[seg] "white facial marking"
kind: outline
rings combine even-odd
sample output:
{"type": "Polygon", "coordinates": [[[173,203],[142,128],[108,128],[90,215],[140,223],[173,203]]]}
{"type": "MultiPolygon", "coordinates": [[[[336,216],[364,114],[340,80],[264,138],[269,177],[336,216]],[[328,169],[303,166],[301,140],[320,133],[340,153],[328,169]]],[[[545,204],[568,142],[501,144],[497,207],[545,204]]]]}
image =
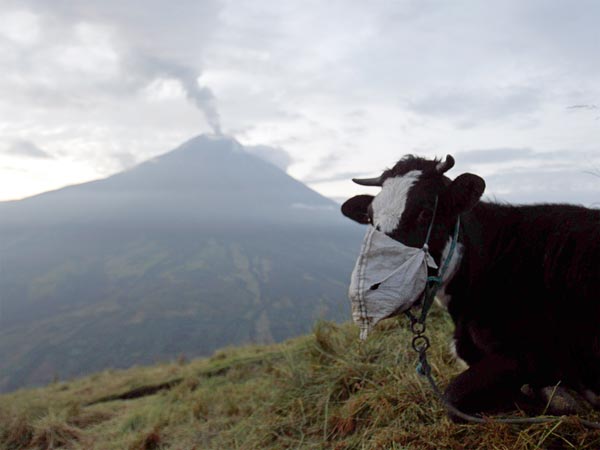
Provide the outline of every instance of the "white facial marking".
{"type": "Polygon", "coordinates": [[[375,197],[372,203],[373,213],[373,224],[385,233],[390,233],[395,230],[400,222],[401,218],[406,206],[407,197],[410,189],[418,180],[423,171],[414,170],[409,172],[404,175],[390,178],[384,181],[381,192],[375,197]]]}

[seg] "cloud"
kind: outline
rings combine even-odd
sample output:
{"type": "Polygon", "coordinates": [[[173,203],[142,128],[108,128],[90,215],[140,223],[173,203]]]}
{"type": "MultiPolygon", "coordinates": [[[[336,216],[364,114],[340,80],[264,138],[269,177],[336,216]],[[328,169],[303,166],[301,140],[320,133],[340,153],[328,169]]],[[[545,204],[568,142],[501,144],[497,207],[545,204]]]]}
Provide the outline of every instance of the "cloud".
{"type": "Polygon", "coordinates": [[[594,113],[595,119],[596,120],[600,120],[600,116],[597,115],[599,109],[598,105],[594,104],[575,104],[567,107],[566,109],[572,112],[594,113]]]}
{"type": "Polygon", "coordinates": [[[534,152],[530,149],[522,148],[492,148],[490,149],[481,149],[464,151],[458,152],[454,155],[456,160],[463,164],[492,163],[497,162],[501,162],[526,158],[531,156],[534,152]]]}
{"type": "Polygon", "coordinates": [[[338,173],[331,175],[326,175],[318,176],[320,175],[310,176],[305,177],[301,180],[305,183],[323,183],[341,181],[349,181],[353,178],[364,176],[364,173],[355,171],[351,172],[344,172],[338,173]]]}
{"type": "Polygon", "coordinates": [[[572,156],[572,152],[562,150],[560,151],[537,151],[527,148],[491,148],[487,149],[478,149],[458,152],[453,155],[457,161],[462,165],[492,164],[505,163],[514,163],[528,161],[535,161],[544,165],[553,162],[569,160],[572,156]]]}
{"type": "Polygon", "coordinates": [[[486,195],[488,199],[520,203],[552,203],[569,202],[592,206],[600,202],[600,177],[592,176],[600,159],[597,152],[576,152],[567,150],[543,151],[526,148],[491,148],[459,152],[455,154],[458,173],[462,171],[470,171],[481,175],[486,181],[486,195]]]}
{"type": "Polygon", "coordinates": [[[136,165],[138,159],[132,153],[128,152],[119,152],[112,155],[122,169],[128,169],[136,165]]]}
{"type": "Polygon", "coordinates": [[[4,147],[3,153],[11,155],[29,158],[48,159],[52,158],[52,156],[43,150],[34,143],[27,140],[20,139],[7,143],[4,147]]]}
{"type": "Polygon", "coordinates": [[[436,117],[444,117],[470,127],[482,122],[506,119],[513,117],[527,115],[539,109],[543,100],[543,96],[539,89],[533,86],[519,86],[506,88],[501,90],[491,89],[478,89],[449,88],[443,91],[429,93],[419,99],[409,102],[409,109],[419,114],[436,117]]]}
{"type": "Polygon", "coordinates": [[[34,102],[43,101],[50,107],[58,107],[70,104],[89,106],[110,95],[121,98],[125,96],[131,97],[155,80],[165,76],[177,79],[191,103],[203,113],[208,124],[215,133],[222,132],[215,94],[209,87],[200,83],[204,47],[215,26],[220,3],[214,0],[199,1],[183,0],[176,7],[164,9],[164,3],[157,0],[131,0],[124,2],[114,0],[75,2],[60,0],[49,3],[42,0],[25,0],[21,2],[11,2],[15,8],[31,8],[37,21],[41,23],[39,34],[44,35],[48,43],[43,38],[27,49],[19,48],[19,57],[11,66],[18,69],[7,78],[19,86],[19,91],[34,102]]]}
{"type": "Polygon", "coordinates": [[[485,3],[434,0],[368,3],[352,0],[342,2],[182,0],[170,5],[161,0],[5,0],[0,7],[0,97],[3,136],[21,136],[62,157],[55,161],[75,160],[92,168],[94,178],[107,175],[130,163],[117,161],[112,154],[129,151],[138,162],[165,152],[201,131],[222,129],[243,142],[286,148],[262,155],[298,178],[317,183],[320,194],[343,198],[355,189],[347,176],[376,174],[408,152],[430,157],[451,153],[457,157],[457,171],[467,168],[487,176],[527,167],[553,170],[583,168],[600,139],[598,112],[600,59],[597,55],[599,3],[537,0],[485,3]],[[562,155],[560,149],[577,149],[562,155]]]}
{"type": "Polygon", "coordinates": [[[34,44],[39,38],[39,25],[37,15],[27,11],[16,10],[0,15],[0,36],[13,42],[21,46],[26,46],[34,44]]]}
{"type": "Polygon", "coordinates": [[[293,162],[293,160],[289,153],[282,148],[263,145],[256,145],[254,146],[244,146],[244,148],[247,152],[257,156],[264,160],[265,160],[285,171],[293,162]]]}
{"type": "Polygon", "coordinates": [[[574,169],[550,170],[541,168],[533,170],[524,170],[516,172],[504,173],[500,172],[496,174],[485,177],[489,195],[498,200],[519,203],[575,203],[590,207],[600,207],[600,178],[581,170],[574,169]]]}
{"type": "Polygon", "coordinates": [[[314,173],[322,173],[327,172],[334,168],[339,161],[343,159],[343,154],[337,152],[333,152],[335,153],[330,153],[321,158],[314,169],[314,173]]]}
{"type": "Polygon", "coordinates": [[[290,208],[309,211],[325,211],[334,210],[337,208],[333,205],[318,205],[299,203],[293,203],[290,208]]]}
{"type": "Polygon", "coordinates": [[[567,109],[574,110],[597,110],[598,106],[594,104],[575,104],[567,107],[567,109]]]}

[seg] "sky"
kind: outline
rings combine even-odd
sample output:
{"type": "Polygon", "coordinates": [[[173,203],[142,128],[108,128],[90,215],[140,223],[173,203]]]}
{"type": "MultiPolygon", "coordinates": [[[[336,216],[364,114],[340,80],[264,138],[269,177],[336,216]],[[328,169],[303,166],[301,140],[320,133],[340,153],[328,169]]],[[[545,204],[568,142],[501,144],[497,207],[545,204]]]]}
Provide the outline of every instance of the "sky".
{"type": "Polygon", "coordinates": [[[376,176],[407,153],[428,157],[454,155],[457,166],[447,175],[454,177],[468,170],[485,178],[487,199],[516,202],[571,202],[600,207],[600,2],[589,0],[472,1],[416,0],[412,1],[296,0],[180,0],[176,2],[153,0],[2,0],[0,10],[0,200],[18,199],[63,186],[102,178],[169,151],[196,134],[217,132],[232,136],[322,194],[340,201],[358,193],[374,193],[373,189],[353,185],[351,177],[376,176]]]}

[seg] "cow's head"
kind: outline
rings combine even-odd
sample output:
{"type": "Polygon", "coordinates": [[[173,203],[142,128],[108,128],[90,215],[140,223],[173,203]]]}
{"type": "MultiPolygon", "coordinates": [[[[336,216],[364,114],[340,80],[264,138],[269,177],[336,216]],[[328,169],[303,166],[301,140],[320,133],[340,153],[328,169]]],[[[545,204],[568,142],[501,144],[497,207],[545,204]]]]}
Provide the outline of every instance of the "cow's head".
{"type": "Polygon", "coordinates": [[[402,159],[391,169],[385,171],[381,176],[370,179],[353,179],[356,183],[367,186],[378,186],[382,188],[376,196],[360,195],[347,200],[342,206],[342,213],[357,222],[363,224],[370,224],[394,239],[408,246],[415,247],[423,246],[429,225],[432,219],[436,197],[439,198],[435,221],[429,244],[430,251],[438,263],[444,247],[452,235],[456,221],[459,215],[472,209],[478,202],[485,189],[485,181],[477,175],[468,173],[462,174],[452,181],[444,174],[454,166],[454,158],[448,155],[444,161],[425,159],[408,155],[402,159]]]}

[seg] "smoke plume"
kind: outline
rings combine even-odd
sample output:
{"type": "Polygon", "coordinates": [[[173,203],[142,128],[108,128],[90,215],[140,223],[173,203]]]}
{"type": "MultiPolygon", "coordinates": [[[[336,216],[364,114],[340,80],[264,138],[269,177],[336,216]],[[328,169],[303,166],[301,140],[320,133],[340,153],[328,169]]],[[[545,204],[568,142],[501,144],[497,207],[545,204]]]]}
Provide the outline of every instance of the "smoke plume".
{"type": "Polygon", "coordinates": [[[172,74],[181,84],[185,92],[188,99],[199,109],[203,112],[207,122],[215,134],[221,135],[220,117],[216,104],[216,99],[212,91],[208,87],[199,85],[197,76],[190,68],[180,68],[172,74]]]}
{"type": "Polygon", "coordinates": [[[158,78],[169,78],[177,80],[180,84],[190,102],[202,112],[208,124],[216,135],[222,135],[220,116],[217,107],[217,102],[213,92],[209,87],[201,85],[198,80],[202,72],[196,68],[163,58],[158,58],[147,55],[134,54],[129,56],[132,70],[143,78],[145,82],[149,82],[158,78]]]}

